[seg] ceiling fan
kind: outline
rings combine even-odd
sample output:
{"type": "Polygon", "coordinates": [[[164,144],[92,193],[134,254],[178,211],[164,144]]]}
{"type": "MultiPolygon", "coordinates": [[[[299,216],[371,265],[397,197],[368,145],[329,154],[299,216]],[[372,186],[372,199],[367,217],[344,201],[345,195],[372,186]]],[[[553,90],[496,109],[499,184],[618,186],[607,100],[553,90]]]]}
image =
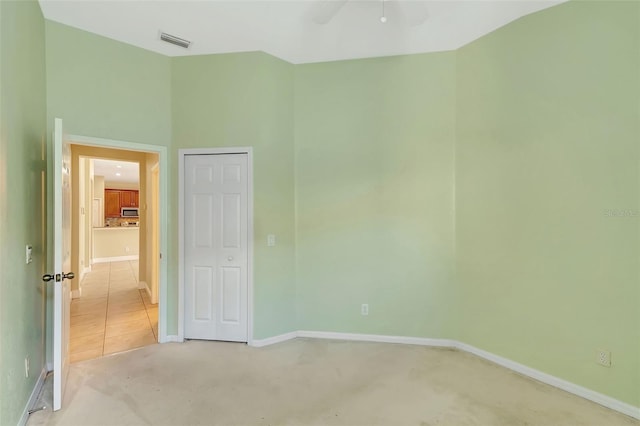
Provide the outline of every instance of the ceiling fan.
{"type": "MultiPolygon", "coordinates": [[[[425,0],[365,0],[366,3],[380,3],[380,22],[385,23],[388,21],[387,12],[391,11],[393,15],[399,16],[404,23],[410,26],[415,26],[423,24],[428,19],[428,12],[425,0]]],[[[360,3],[364,0],[318,0],[313,2],[310,12],[311,20],[317,24],[322,25],[328,24],[340,11],[347,3],[360,3]]]]}

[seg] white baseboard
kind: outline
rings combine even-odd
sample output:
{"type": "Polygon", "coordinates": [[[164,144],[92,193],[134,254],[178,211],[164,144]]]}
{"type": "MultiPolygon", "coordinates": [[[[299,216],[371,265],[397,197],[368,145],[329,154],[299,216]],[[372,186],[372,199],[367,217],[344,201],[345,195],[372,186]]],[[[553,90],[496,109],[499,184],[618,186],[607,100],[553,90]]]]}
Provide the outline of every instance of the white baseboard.
{"type": "Polygon", "coordinates": [[[508,359],[461,342],[447,339],[438,339],[398,336],[312,331],[297,331],[264,339],[254,340],[250,346],[261,347],[286,341],[298,337],[355,341],[420,345],[424,346],[453,348],[470,353],[497,364],[520,374],[568,392],[634,418],[640,419],[640,408],[570,382],[508,359]]]}
{"type": "Polygon", "coordinates": [[[294,331],[295,332],[291,332],[279,335],[264,339],[254,339],[249,342],[248,341],[248,345],[254,347],[262,347],[274,344],[283,342],[289,340],[294,339],[298,336],[298,332],[294,331]]]}
{"type": "Polygon", "coordinates": [[[184,342],[184,339],[182,339],[177,335],[168,335],[158,341],[160,342],[158,343],[180,343],[184,342]]]}
{"type": "Polygon", "coordinates": [[[136,255],[132,255],[128,256],[118,256],[114,257],[96,258],[92,259],[92,264],[101,263],[105,263],[121,261],[138,260],[140,256],[136,255]]]}
{"type": "Polygon", "coordinates": [[[640,407],[636,407],[613,398],[543,372],[500,356],[461,342],[456,342],[456,348],[463,351],[473,354],[523,375],[584,398],[593,402],[635,418],[640,420],[640,407]]]}
{"type": "Polygon", "coordinates": [[[403,336],[379,335],[329,332],[309,331],[297,331],[298,337],[343,340],[388,343],[406,344],[439,347],[455,347],[455,341],[444,339],[423,338],[403,336]]]}
{"type": "Polygon", "coordinates": [[[78,278],[78,282],[82,282],[82,281],[84,277],[87,273],[91,272],[91,266],[89,266],[87,267],[81,268],[80,271],[78,278]]]}
{"type": "Polygon", "coordinates": [[[146,290],[146,291],[150,298],[151,297],[151,293],[150,289],[148,285],[145,281],[139,281],[138,284],[138,289],[142,290],[146,290]]]}
{"type": "Polygon", "coordinates": [[[31,394],[26,405],[24,409],[21,417],[18,423],[19,426],[23,426],[26,425],[29,416],[29,412],[35,405],[39,396],[45,380],[47,372],[46,368],[43,368],[35,384],[31,394]]]}

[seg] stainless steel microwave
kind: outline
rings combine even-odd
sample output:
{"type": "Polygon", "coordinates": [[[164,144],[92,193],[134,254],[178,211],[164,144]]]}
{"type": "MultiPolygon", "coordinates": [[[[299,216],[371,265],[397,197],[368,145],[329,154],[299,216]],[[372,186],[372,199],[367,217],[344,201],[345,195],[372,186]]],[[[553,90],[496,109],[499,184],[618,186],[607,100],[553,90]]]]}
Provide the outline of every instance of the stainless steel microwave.
{"type": "Polygon", "coordinates": [[[139,217],[139,208],[133,207],[125,207],[121,208],[121,217],[139,217]]]}

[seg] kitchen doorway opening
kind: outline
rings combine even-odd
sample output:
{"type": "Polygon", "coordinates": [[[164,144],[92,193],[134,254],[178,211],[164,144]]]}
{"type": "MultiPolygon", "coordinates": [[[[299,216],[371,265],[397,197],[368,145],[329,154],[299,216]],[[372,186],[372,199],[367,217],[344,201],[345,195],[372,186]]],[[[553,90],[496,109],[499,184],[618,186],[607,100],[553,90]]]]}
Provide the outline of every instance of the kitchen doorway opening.
{"type": "Polygon", "coordinates": [[[167,162],[165,147],[70,135],[72,158],[72,266],[78,272],[72,286],[72,293],[69,352],[71,363],[169,340],[166,334],[166,262],[161,258],[167,247],[167,184],[166,180],[167,162]]]}

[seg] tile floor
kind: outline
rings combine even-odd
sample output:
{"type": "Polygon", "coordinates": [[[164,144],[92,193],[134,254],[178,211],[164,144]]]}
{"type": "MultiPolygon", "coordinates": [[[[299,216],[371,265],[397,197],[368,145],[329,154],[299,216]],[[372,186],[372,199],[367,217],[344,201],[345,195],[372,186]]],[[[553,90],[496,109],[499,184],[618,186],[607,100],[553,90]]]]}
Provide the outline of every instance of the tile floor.
{"type": "Polygon", "coordinates": [[[94,264],[91,272],[86,274],[81,284],[82,297],[71,301],[70,350],[70,362],[77,362],[156,343],[158,326],[158,304],[152,304],[146,290],[138,290],[138,261],[124,261],[108,263],[94,264]]]}

